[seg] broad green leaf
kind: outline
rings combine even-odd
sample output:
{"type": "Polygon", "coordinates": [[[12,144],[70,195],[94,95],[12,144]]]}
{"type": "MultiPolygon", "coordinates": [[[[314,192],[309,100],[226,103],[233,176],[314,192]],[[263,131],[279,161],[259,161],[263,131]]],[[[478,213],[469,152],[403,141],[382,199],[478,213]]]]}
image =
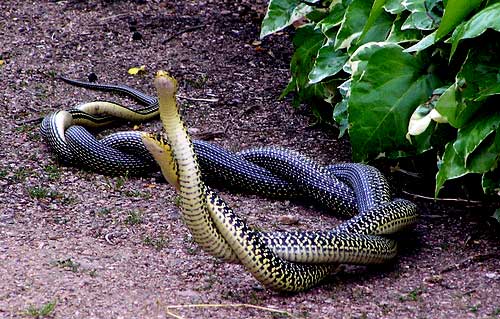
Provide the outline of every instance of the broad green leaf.
{"type": "Polygon", "coordinates": [[[297,94],[297,98],[296,102],[307,100],[311,98],[324,96],[324,87],[322,83],[310,85],[308,75],[312,69],[314,64],[314,61],[324,41],[324,36],[319,29],[315,29],[312,25],[306,25],[298,29],[293,41],[295,47],[295,51],[291,59],[290,68],[292,76],[292,80],[287,87],[286,92],[292,91],[292,84],[297,94]]]}
{"type": "Polygon", "coordinates": [[[435,131],[437,123],[433,121],[430,124],[425,131],[421,134],[417,136],[413,136],[411,144],[414,146],[415,150],[414,154],[421,154],[431,149],[432,149],[432,145],[431,141],[435,131]]]}
{"type": "Polygon", "coordinates": [[[488,116],[481,116],[462,128],[458,130],[456,141],[453,144],[455,151],[465,162],[468,167],[468,158],[471,153],[475,151],[480,144],[491,134],[495,132],[500,125],[500,113],[494,113],[488,116]]]}
{"type": "Polygon", "coordinates": [[[431,30],[436,28],[439,24],[440,20],[440,16],[436,15],[434,12],[435,9],[439,9],[441,5],[440,1],[436,0],[408,0],[401,2],[407,10],[411,12],[411,13],[403,24],[402,26],[402,30],[412,29],[427,30],[431,30]]]}
{"type": "Polygon", "coordinates": [[[411,116],[409,121],[408,128],[407,139],[410,139],[410,135],[416,136],[422,134],[428,127],[431,122],[430,112],[434,109],[425,104],[420,104],[415,110],[411,116]]]}
{"type": "Polygon", "coordinates": [[[340,28],[335,41],[335,49],[341,49],[350,47],[352,42],[360,36],[364,26],[369,16],[370,10],[373,0],[353,0],[349,5],[345,12],[340,28]]]}
{"type": "Polygon", "coordinates": [[[493,195],[491,194],[500,195],[500,169],[498,168],[492,171],[488,172],[487,172],[482,175],[482,184],[483,192],[488,195],[493,195]]]}
{"type": "Polygon", "coordinates": [[[289,81],[287,85],[281,94],[280,93],[279,99],[283,99],[285,97],[289,94],[295,91],[296,87],[296,82],[294,78],[292,77],[289,81]]]}
{"type": "MultiPolygon", "coordinates": [[[[436,103],[439,98],[445,91],[448,87],[439,87],[434,90],[431,97],[426,101],[418,106],[413,113],[411,117],[408,126],[407,140],[412,136],[419,136],[423,133],[429,131],[429,125],[437,123],[447,123],[447,121],[435,108],[436,103]]],[[[417,139],[418,142],[422,139],[417,139]]],[[[430,136],[429,138],[429,144],[430,142],[430,136]]]]}
{"type": "Polygon", "coordinates": [[[465,82],[458,80],[455,84],[451,85],[439,99],[436,104],[436,110],[446,118],[446,119],[453,127],[458,128],[463,127],[476,113],[481,107],[481,103],[471,101],[465,102],[462,97],[461,91],[465,90],[465,82]]]}
{"type": "Polygon", "coordinates": [[[406,9],[405,8],[402,4],[403,1],[399,0],[386,0],[384,6],[385,11],[392,14],[398,14],[404,11],[406,9]]]}
{"type": "Polygon", "coordinates": [[[375,22],[383,12],[383,7],[386,1],[387,0],[374,0],[369,16],[363,29],[361,34],[358,39],[358,42],[362,41],[365,36],[370,29],[371,29],[375,22]]]}
{"type": "MultiPolygon", "coordinates": [[[[476,101],[481,101],[488,97],[493,96],[491,95],[496,95],[500,94],[500,80],[499,82],[483,89],[479,92],[477,97],[473,100],[476,101]]],[[[500,79],[500,74],[499,76],[499,81],[500,79]]]]}
{"type": "Polygon", "coordinates": [[[305,15],[305,19],[309,22],[316,24],[321,21],[326,17],[328,16],[328,11],[327,11],[323,8],[314,8],[313,10],[305,15]]]}
{"type": "Polygon", "coordinates": [[[434,88],[438,86],[437,78],[432,74],[427,73],[426,66],[418,58],[403,52],[400,46],[390,43],[370,43],[361,47],[354,53],[350,63],[353,70],[350,97],[348,106],[349,116],[349,133],[353,150],[353,157],[355,161],[364,161],[386,151],[412,149],[405,137],[409,120],[413,110],[430,96],[434,88]]]}
{"type": "Polygon", "coordinates": [[[500,223],[500,208],[497,208],[491,217],[493,218],[498,222],[496,223],[500,223]]]}
{"type": "Polygon", "coordinates": [[[340,2],[336,3],[330,8],[328,16],[327,16],[323,19],[317,23],[317,27],[319,27],[323,33],[325,33],[331,29],[340,25],[344,16],[346,8],[346,7],[342,1],[338,1],[340,2]]]}
{"type": "Polygon", "coordinates": [[[419,41],[422,37],[422,32],[417,29],[401,30],[402,25],[404,21],[399,15],[394,22],[392,26],[389,34],[386,41],[391,42],[398,43],[415,42],[419,41]]]}
{"type": "Polygon", "coordinates": [[[349,62],[345,65],[344,69],[346,72],[351,74],[351,80],[344,84],[348,84],[349,90],[345,91],[347,96],[349,94],[352,87],[352,82],[358,81],[363,74],[368,64],[369,59],[377,52],[389,45],[388,43],[370,43],[372,44],[367,44],[361,47],[351,55],[349,62]]]}
{"type": "Polygon", "coordinates": [[[328,77],[332,76],[336,74],[341,71],[343,66],[349,58],[346,53],[340,50],[335,50],[333,43],[328,43],[321,47],[315,60],[314,65],[309,75],[309,84],[317,83],[328,77]]]}
{"type": "Polygon", "coordinates": [[[339,138],[343,136],[347,130],[349,125],[348,118],[348,99],[350,88],[351,79],[349,79],[341,84],[338,88],[340,93],[343,97],[342,101],[336,104],[333,113],[333,117],[335,121],[339,127],[339,138]]]}
{"type": "Polygon", "coordinates": [[[451,47],[450,59],[454,54],[459,42],[464,39],[474,38],[484,33],[488,29],[490,28],[496,31],[500,32],[500,1],[487,7],[476,14],[469,20],[456,28],[451,37],[452,49],[451,47]]]}
{"type": "Polygon", "coordinates": [[[444,36],[447,34],[464,19],[466,15],[470,13],[475,8],[479,5],[482,0],[449,0],[446,4],[445,11],[442,20],[438,29],[421,40],[416,44],[409,48],[404,51],[408,52],[421,51],[429,47],[440,40],[444,36]]]}
{"type": "Polygon", "coordinates": [[[422,30],[431,30],[435,29],[435,26],[434,21],[427,16],[426,12],[417,12],[412,14],[406,19],[401,27],[401,30],[415,29],[422,30]]]}
{"type": "Polygon", "coordinates": [[[469,13],[470,13],[480,5],[483,0],[448,0],[444,12],[440,25],[436,32],[436,41],[440,39],[446,35],[451,31],[465,19],[469,13]]]}
{"type": "Polygon", "coordinates": [[[334,109],[333,112],[333,117],[335,121],[338,125],[339,131],[339,138],[343,136],[347,130],[348,128],[348,117],[347,106],[348,104],[347,99],[343,99],[342,101],[336,104],[334,109]]]}
{"type": "Polygon", "coordinates": [[[442,114],[452,126],[457,127],[457,118],[460,114],[461,108],[457,101],[455,91],[456,93],[456,87],[454,83],[441,95],[436,104],[436,108],[440,114],[442,114]]]}
{"type": "Polygon", "coordinates": [[[490,52],[498,52],[500,45],[500,41],[494,41],[484,46],[474,48],[470,50],[465,62],[456,77],[455,83],[441,96],[436,105],[436,109],[444,116],[446,117],[451,125],[457,128],[464,126],[476,113],[484,104],[483,100],[492,95],[500,93],[500,61],[495,54],[490,52]]]}
{"type": "Polygon", "coordinates": [[[442,160],[438,165],[439,170],[436,176],[436,180],[435,197],[437,197],[444,184],[447,180],[454,179],[463,176],[469,172],[465,167],[464,160],[456,153],[452,143],[451,142],[446,145],[442,160]]]}
{"type": "Polygon", "coordinates": [[[358,47],[366,43],[371,42],[380,42],[385,40],[390,32],[393,23],[394,17],[382,10],[381,11],[377,18],[372,24],[369,29],[366,29],[366,34],[364,30],[362,34],[358,39],[355,44],[348,48],[348,52],[352,54],[358,47]]]}
{"type": "Polygon", "coordinates": [[[419,42],[408,48],[403,51],[406,52],[410,52],[421,51],[431,46],[437,41],[436,38],[436,31],[434,31],[420,40],[419,42]]]}
{"type": "Polygon", "coordinates": [[[473,173],[484,173],[492,170],[496,168],[498,164],[498,160],[500,156],[500,135],[498,129],[494,134],[492,134],[487,138],[470,154],[466,160],[466,166],[469,171],[473,173]]]}
{"type": "Polygon", "coordinates": [[[314,8],[303,3],[299,0],[270,0],[266,14],[262,22],[261,28],[260,39],[268,35],[283,29],[312,11],[314,8]]]}

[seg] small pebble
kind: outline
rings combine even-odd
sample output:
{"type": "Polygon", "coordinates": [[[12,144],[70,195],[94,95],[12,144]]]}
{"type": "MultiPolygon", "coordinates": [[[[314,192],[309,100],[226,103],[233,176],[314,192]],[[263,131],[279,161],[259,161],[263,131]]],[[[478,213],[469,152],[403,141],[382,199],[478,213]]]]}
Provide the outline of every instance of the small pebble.
{"type": "Polygon", "coordinates": [[[500,278],[500,275],[498,273],[494,272],[489,272],[485,274],[486,277],[490,279],[496,279],[500,278]]]}
{"type": "Polygon", "coordinates": [[[88,81],[91,82],[96,82],[98,78],[96,74],[92,72],[93,73],[88,74],[88,81]]]}
{"type": "Polygon", "coordinates": [[[282,215],[284,216],[280,216],[278,219],[281,224],[288,225],[295,225],[299,223],[299,221],[297,217],[290,215],[282,215]]]}
{"type": "Polygon", "coordinates": [[[133,40],[137,41],[142,39],[142,34],[140,32],[136,31],[134,33],[133,31],[132,38],[133,40]]]}

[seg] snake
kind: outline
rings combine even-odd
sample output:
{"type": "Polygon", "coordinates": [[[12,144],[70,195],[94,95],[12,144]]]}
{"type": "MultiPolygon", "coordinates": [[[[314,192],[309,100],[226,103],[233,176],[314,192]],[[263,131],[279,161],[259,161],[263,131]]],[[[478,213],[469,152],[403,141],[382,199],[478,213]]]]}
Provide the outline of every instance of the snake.
{"type": "MultiPolygon", "coordinates": [[[[390,199],[388,184],[382,174],[372,166],[355,163],[335,164],[326,167],[327,172],[317,164],[298,153],[274,147],[253,149],[234,154],[212,143],[194,140],[193,143],[205,180],[215,181],[239,190],[248,191],[268,197],[283,198],[305,198],[331,211],[339,212],[346,217],[351,217],[358,211],[364,211],[369,207],[375,205],[375,200],[385,202],[390,199]],[[293,183],[276,175],[299,170],[305,173],[293,183]],[[285,164],[287,169],[277,167],[277,163],[285,164]],[[357,178],[356,184],[349,181],[353,178],[357,178]],[[356,194],[350,189],[358,190],[356,194]],[[345,183],[351,184],[349,189],[345,183]],[[325,178],[325,172],[330,175],[325,178]]],[[[115,175],[141,175],[145,173],[158,170],[156,163],[145,148],[138,131],[128,131],[111,134],[98,141],[83,125],[89,127],[102,127],[119,120],[145,122],[158,115],[158,102],[156,98],[125,85],[100,84],[59,77],[67,83],[86,88],[124,93],[146,106],[138,110],[133,110],[122,105],[107,101],[97,101],[83,104],[66,111],[57,111],[45,117],[41,125],[41,135],[61,162],[85,167],[99,173],[115,175]]]]}
{"type": "MultiPolygon", "coordinates": [[[[372,251],[377,254],[387,247],[394,246],[394,242],[382,237],[358,233],[329,231],[325,232],[296,232],[264,233],[252,230],[224,201],[218,194],[211,190],[203,183],[193,144],[180,117],[176,101],[177,82],[165,72],[159,71],[155,80],[159,101],[159,111],[165,134],[142,134],[142,139],[146,147],[158,163],[167,181],[175,186],[180,197],[180,205],[183,218],[195,241],[207,252],[217,257],[232,261],[237,260],[259,281],[268,288],[283,291],[302,291],[315,285],[330,273],[333,265],[324,260],[319,263],[289,261],[280,256],[274,243],[282,242],[293,251],[293,243],[310,252],[319,248],[334,249],[346,255],[358,255],[365,259],[372,251]],[[350,242],[354,243],[354,247],[345,248],[350,242]]],[[[370,219],[371,224],[377,224],[377,219],[370,219]]],[[[296,255],[308,255],[303,252],[296,255]]],[[[355,223],[348,220],[346,224],[355,223]]]]}
{"type": "MultiPolygon", "coordinates": [[[[335,164],[324,168],[295,152],[277,148],[257,148],[234,154],[207,142],[185,140],[173,143],[169,136],[158,139],[151,138],[164,148],[163,153],[173,152],[171,146],[188,145],[196,156],[188,157],[195,163],[196,173],[195,183],[199,189],[196,196],[185,200],[187,206],[193,206],[193,201],[206,212],[186,210],[183,216],[197,243],[210,254],[231,262],[240,261],[259,280],[265,285],[278,290],[296,291],[306,289],[319,281],[329,273],[332,267],[324,263],[379,263],[393,258],[396,252],[395,242],[375,235],[386,234],[401,230],[416,221],[415,204],[405,200],[391,201],[387,184],[380,172],[371,166],[360,164],[335,164]],[[312,198],[351,217],[356,209],[361,213],[330,231],[320,232],[257,233],[249,228],[223,201],[220,197],[201,183],[199,163],[205,175],[218,176],[243,189],[248,188],[265,195],[280,196],[312,194],[312,198]],[[261,269],[272,266],[277,271],[270,274],[261,269]]],[[[179,183],[172,182],[179,172],[178,168],[168,169],[146,147],[143,133],[133,131],[115,133],[99,141],[83,127],[74,124],[101,126],[120,118],[146,120],[158,114],[158,100],[128,87],[95,84],[94,88],[116,90],[129,94],[147,106],[138,112],[111,102],[101,101],[84,104],[68,111],[59,111],[44,118],[41,127],[42,134],[59,157],[70,163],[80,161],[103,172],[131,170],[139,173],[160,167],[167,180],[179,188],[179,183]]],[[[187,134],[180,118],[174,126],[181,126],[172,134],[187,134]]],[[[171,105],[177,110],[175,98],[164,98],[164,104],[171,105]]]]}

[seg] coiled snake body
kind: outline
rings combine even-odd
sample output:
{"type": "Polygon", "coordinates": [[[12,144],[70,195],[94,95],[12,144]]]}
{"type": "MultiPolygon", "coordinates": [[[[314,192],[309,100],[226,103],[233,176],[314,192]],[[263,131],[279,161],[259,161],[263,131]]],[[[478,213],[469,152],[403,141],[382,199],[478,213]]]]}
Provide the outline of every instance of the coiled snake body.
{"type": "Polygon", "coordinates": [[[120,174],[126,171],[138,174],[157,168],[157,162],[167,180],[178,188],[184,219],[196,242],[208,253],[231,262],[240,262],[263,284],[274,289],[292,291],[303,290],[315,284],[330,272],[333,263],[379,263],[395,257],[396,242],[377,235],[399,231],[416,221],[415,204],[405,200],[390,201],[390,194],[384,178],[375,168],[360,164],[337,164],[324,168],[296,153],[282,149],[264,148],[243,151],[236,155],[206,142],[197,141],[191,142],[179,116],[175,99],[176,81],[163,73],[156,78],[159,100],[123,86],[94,85],[99,89],[120,90],[131,95],[148,106],[138,112],[110,102],[87,103],[73,110],[56,112],[43,120],[41,127],[42,135],[61,160],[71,163],[83,163],[101,172],[120,174]],[[263,233],[251,230],[223,201],[220,197],[203,184],[198,163],[207,178],[215,176],[239,188],[270,196],[306,196],[347,216],[358,215],[330,231],[318,232],[285,232],[263,233]],[[115,133],[99,141],[84,128],[73,124],[100,126],[120,118],[142,121],[157,116],[159,102],[160,114],[167,136],[147,135],[137,132],[115,133]]]}

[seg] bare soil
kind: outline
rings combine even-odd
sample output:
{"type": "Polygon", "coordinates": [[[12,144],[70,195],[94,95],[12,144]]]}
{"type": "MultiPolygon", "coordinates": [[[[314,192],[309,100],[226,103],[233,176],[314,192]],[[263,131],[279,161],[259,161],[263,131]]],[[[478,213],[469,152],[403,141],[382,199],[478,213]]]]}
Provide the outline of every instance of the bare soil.
{"type": "MultiPolygon", "coordinates": [[[[422,217],[416,229],[402,236],[400,257],[385,267],[343,267],[319,286],[303,293],[287,295],[265,290],[240,266],[221,263],[197,248],[180,219],[173,190],[156,175],[134,178],[105,176],[58,164],[40,138],[37,124],[28,122],[53,111],[101,98],[133,104],[123,97],[71,87],[57,79],[58,74],[83,79],[94,72],[102,83],[124,83],[152,94],[152,74],[159,69],[169,70],[181,82],[181,107],[193,138],[206,139],[232,150],[262,145],[279,145],[297,150],[324,163],[351,160],[348,140],[338,138],[336,129],[312,125],[311,116],[301,109],[293,109],[289,100],[277,100],[289,77],[288,66],[292,51],[288,32],[271,36],[258,43],[259,26],[265,12],[266,2],[213,0],[197,1],[8,1],[0,2],[0,81],[1,85],[0,150],[0,318],[36,317],[45,305],[56,304],[48,318],[479,318],[500,318],[500,287],[499,230],[487,205],[462,202],[437,202],[415,199],[401,191],[432,193],[432,189],[419,187],[423,182],[399,171],[386,173],[395,185],[395,195],[416,200],[422,217]],[[145,65],[148,73],[137,76],[127,74],[128,68],[145,65]],[[282,310],[287,313],[280,313],[234,304],[245,304],[282,310]],[[192,305],[184,308],[168,308],[174,305],[192,305]],[[211,307],[193,306],[208,303],[211,307]]],[[[327,229],[338,220],[305,205],[222,191],[223,195],[234,209],[250,223],[263,229],[327,229]],[[283,215],[298,219],[298,225],[289,226],[283,215]]],[[[160,128],[157,121],[137,129],[152,130],[160,128]]]]}

